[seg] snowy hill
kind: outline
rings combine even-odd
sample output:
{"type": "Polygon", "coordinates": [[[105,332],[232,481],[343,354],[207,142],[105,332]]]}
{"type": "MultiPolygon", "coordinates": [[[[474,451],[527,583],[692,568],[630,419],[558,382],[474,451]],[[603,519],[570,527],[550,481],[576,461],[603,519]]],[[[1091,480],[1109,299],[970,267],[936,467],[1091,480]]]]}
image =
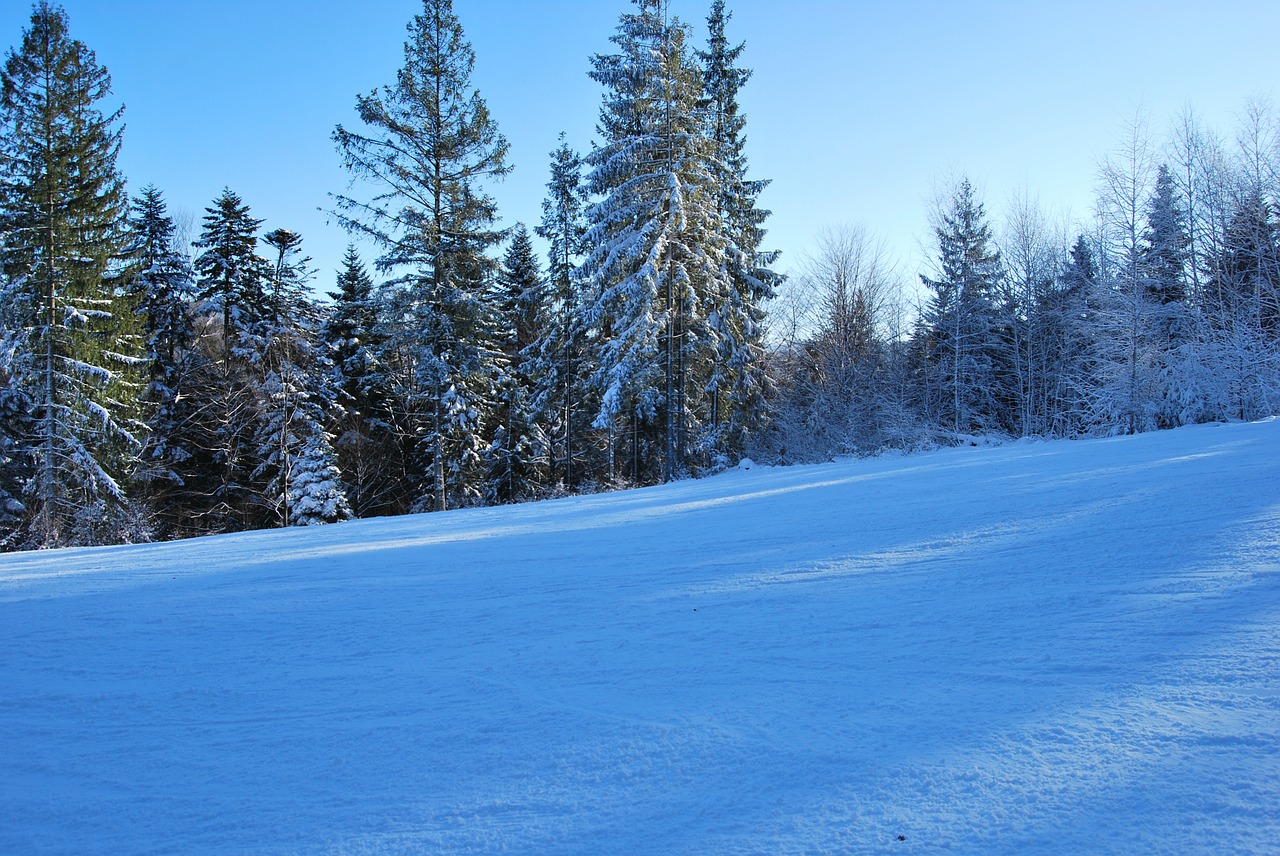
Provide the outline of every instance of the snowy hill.
{"type": "Polygon", "coordinates": [[[757,468],[660,488],[529,505],[213,538],[176,544],[0,556],[0,852],[7,853],[1178,853],[1278,853],[1280,840],[1280,422],[1192,428],[1106,441],[1035,443],[790,469],[757,468]]]}

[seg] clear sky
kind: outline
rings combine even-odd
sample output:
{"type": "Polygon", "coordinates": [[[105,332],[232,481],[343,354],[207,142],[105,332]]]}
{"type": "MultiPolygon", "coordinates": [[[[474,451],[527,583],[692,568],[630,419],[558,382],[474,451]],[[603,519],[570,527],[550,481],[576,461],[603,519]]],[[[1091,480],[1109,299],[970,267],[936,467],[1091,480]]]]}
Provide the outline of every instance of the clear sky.
{"type": "MultiPolygon", "coordinates": [[[[824,225],[863,223],[901,257],[911,275],[926,263],[928,205],[939,182],[968,174],[997,220],[1011,194],[1026,192],[1049,208],[1089,217],[1096,166],[1140,104],[1159,133],[1188,106],[1208,125],[1230,135],[1245,99],[1280,97],[1280,3],[1270,0],[1051,3],[1002,0],[859,2],[852,0],[731,0],[730,38],[748,43],[743,63],[756,71],[744,94],[753,177],[773,180],[761,202],[771,210],[769,245],[783,250],[782,270],[794,269],[824,225]]],[[[121,168],[134,191],[154,182],[175,210],[197,218],[226,185],[240,194],[268,229],[280,226],[302,232],[323,290],[330,286],[348,237],[321,212],[348,183],[329,135],[337,123],[354,125],[354,95],[392,82],[401,61],[406,22],[421,8],[420,0],[218,0],[63,0],[74,36],[88,44],[113,75],[116,97],[127,106],[121,168]]],[[[590,54],[607,51],[619,14],[631,8],[629,0],[455,0],[454,7],[478,57],[474,80],[510,145],[516,171],[493,190],[504,222],[537,223],[552,149],[561,130],[581,152],[591,146],[601,89],[586,76],[590,54]]],[[[24,0],[0,0],[0,47],[16,46],[32,7],[24,0]]],[[[672,0],[672,11],[693,25],[700,44],[710,0],[672,0]]]]}

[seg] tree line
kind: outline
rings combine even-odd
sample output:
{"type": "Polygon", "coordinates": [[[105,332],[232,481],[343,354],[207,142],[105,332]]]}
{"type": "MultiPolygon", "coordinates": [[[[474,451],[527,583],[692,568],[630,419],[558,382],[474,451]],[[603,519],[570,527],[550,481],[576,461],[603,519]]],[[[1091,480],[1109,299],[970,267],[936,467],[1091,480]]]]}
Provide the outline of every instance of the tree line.
{"type": "Polygon", "coordinates": [[[1161,141],[1152,136],[1141,113],[1126,127],[1122,143],[1100,165],[1094,218],[1083,230],[1054,222],[1037,203],[1015,198],[997,230],[971,182],[963,177],[945,192],[932,211],[935,263],[911,297],[892,259],[865,229],[842,227],[820,237],[818,250],[773,309],[769,375],[778,383],[768,426],[756,439],[758,454],[768,459],[811,461],[838,455],[971,442],[990,437],[1077,437],[1126,434],[1213,421],[1254,419],[1275,414],[1280,404],[1280,237],[1275,206],[1280,194],[1280,126],[1265,104],[1249,104],[1233,139],[1221,139],[1186,112],[1161,141]]]}
{"type": "Polygon", "coordinates": [[[865,231],[831,230],[803,272],[786,284],[765,241],[764,181],[750,176],[739,93],[750,79],[723,0],[712,2],[702,42],[658,0],[634,0],[588,73],[603,89],[594,147],[580,155],[562,137],[551,155],[541,222],[503,229],[487,187],[510,171],[507,143],[471,80],[475,57],[449,0],[426,0],[410,24],[397,80],[356,99],[354,123],[337,125],[332,140],[354,183],[334,198],[333,215],[376,254],[366,261],[351,245],[326,300],[316,299],[316,275],[298,232],[265,226],[229,187],[206,209],[195,236],[184,235],[153,185],[130,197],[115,162],[122,143],[121,111],[102,112],[111,78],[90,49],[71,37],[66,12],[42,0],[0,74],[0,547],[18,549],[140,541],[519,501],[698,476],[751,457],[784,463],[1007,436],[1077,436],[1146,430],[1215,419],[1245,419],[1275,412],[1278,261],[1275,215],[1277,149],[1265,114],[1234,153],[1188,118],[1162,163],[1141,131],[1105,169],[1097,225],[1067,241],[1033,205],[1016,207],[997,236],[971,183],[962,180],[934,211],[937,261],[914,308],[904,303],[901,278],[865,231]]]}

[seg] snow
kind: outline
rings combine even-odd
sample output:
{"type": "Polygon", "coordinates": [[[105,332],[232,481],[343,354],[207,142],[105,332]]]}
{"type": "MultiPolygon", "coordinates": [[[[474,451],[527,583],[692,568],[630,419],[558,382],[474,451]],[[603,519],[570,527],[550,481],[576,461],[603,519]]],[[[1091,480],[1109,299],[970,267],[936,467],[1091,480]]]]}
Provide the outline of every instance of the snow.
{"type": "Polygon", "coordinates": [[[810,467],[736,469],[702,481],[545,503],[211,538],[172,544],[0,556],[0,852],[9,853],[958,853],[1277,853],[1280,839],[1280,422],[1190,428],[1108,440],[1014,444],[810,467]]]}

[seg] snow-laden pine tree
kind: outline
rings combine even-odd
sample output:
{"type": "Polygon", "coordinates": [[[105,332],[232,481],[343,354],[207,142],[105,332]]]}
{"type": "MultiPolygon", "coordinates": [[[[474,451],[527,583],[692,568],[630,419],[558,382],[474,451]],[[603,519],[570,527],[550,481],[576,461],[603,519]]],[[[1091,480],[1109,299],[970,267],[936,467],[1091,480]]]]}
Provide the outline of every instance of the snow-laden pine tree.
{"type": "Polygon", "coordinates": [[[689,28],[669,15],[667,0],[635,0],[635,12],[622,15],[612,40],[619,52],[593,56],[590,76],[606,89],[598,125],[603,141],[589,156],[588,189],[601,200],[587,209],[589,252],[580,270],[589,293],[584,317],[597,343],[599,363],[591,378],[601,400],[594,427],[608,433],[611,478],[615,473],[614,440],[624,438],[629,449],[630,477],[672,479],[690,469],[689,437],[701,431],[704,410],[702,406],[716,345],[707,321],[716,299],[729,292],[714,145],[707,136],[701,74],[693,51],[686,46],[689,28]]]}
{"type": "Polygon", "coordinates": [[[258,230],[263,221],[252,216],[248,205],[229,188],[225,188],[203,217],[201,234],[194,245],[200,252],[193,263],[198,276],[196,297],[202,314],[215,316],[217,336],[221,345],[220,357],[224,371],[230,371],[238,350],[241,357],[252,359],[254,328],[265,310],[264,282],[268,264],[257,252],[258,230]]]}
{"type": "Polygon", "coordinates": [[[337,291],[328,293],[333,302],[321,330],[321,340],[327,346],[340,406],[330,409],[330,423],[343,482],[355,517],[369,517],[406,511],[409,504],[402,485],[405,475],[401,441],[394,430],[390,383],[388,379],[387,339],[381,330],[380,305],[373,283],[354,245],[349,245],[337,278],[337,291]]]}
{"type": "Polygon", "coordinates": [[[259,324],[262,347],[256,372],[258,380],[253,433],[255,467],[251,474],[256,486],[256,499],[267,512],[267,523],[280,526],[307,525],[333,522],[351,517],[325,416],[337,396],[331,384],[332,367],[317,341],[318,314],[305,293],[311,274],[310,259],[301,253],[302,236],[287,229],[275,229],[262,238],[273,254],[264,296],[265,310],[259,324]]]}
{"type": "Polygon", "coordinates": [[[141,348],[135,320],[119,281],[126,241],[127,200],[116,162],[121,140],[120,109],[105,115],[99,105],[111,92],[111,79],[90,49],[70,36],[66,13],[44,0],[39,0],[19,46],[8,53],[0,77],[0,239],[10,354],[7,367],[9,394],[30,406],[32,434],[19,445],[34,461],[24,489],[32,515],[26,543],[45,547],[125,538],[124,480],[132,466],[138,444],[136,365],[141,348]]]}
{"type": "Polygon", "coordinates": [[[723,236],[725,276],[719,281],[727,289],[714,297],[708,322],[715,339],[715,354],[707,387],[710,409],[707,419],[709,453],[740,458],[748,435],[759,425],[764,409],[765,383],[763,333],[763,303],[774,295],[783,278],[772,269],[780,252],[762,249],[769,212],[758,206],[758,198],[770,182],[748,178],[748,161],[746,155],[746,116],[740,112],[739,93],[753,72],[737,65],[746,44],[731,46],[725,28],[732,15],[725,10],[725,0],[714,0],[708,20],[709,33],[707,50],[699,52],[705,88],[707,133],[715,156],[711,164],[718,185],[717,212],[723,236]]]}
{"type": "Polygon", "coordinates": [[[347,169],[371,188],[372,197],[336,196],[338,217],[345,226],[374,240],[382,249],[377,268],[392,274],[390,285],[402,291],[393,301],[397,315],[389,332],[402,363],[400,375],[421,462],[418,508],[440,510],[478,497],[480,454],[485,446],[481,434],[490,372],[485,360],[492,323],[482,297],[494,264],[485,251],[499,241],[494,200],[482,191],[481,182],[507,174],[507,146],[471,80],[475,57],[449,0],[423,0],[422,10],[409,24],[403,64],[395,84],[356,98],[361,129],[336,128],[334,138],[347,169]]]}
{"type": "Polygon", "coordinates": [[[1051,363],[1056,379],[1050,393],[1056,403],[1049,429],[1054,436],[1077,437],[1087,433],[1091,425],[1091,396],[1097,385],[1093,355],[1097,351],[1093,335],[1098,329],[1095,318],[1098,307],[1099,274],[1094,251],[1087,237],[1081,233],[1071,247],[1057,281],[1056,287],[1049,295],[1042,309],[1056,335],[1052,342],[1051,363]]]}
{"type": "Polygon", "coordinates": [[[934,231],[938,249],[938,278],[921,276],[922,283],[933,292],[921,316],[919,334],[925,360],[926,411],[939,427],[956,435],[1000,429],[1003,421],[1002,406],[997,392],[1003,380],[997,375],[998,341],[994,301],[998,282],[1003,274],[1000,254],[992,245],[992,237],[983,206],[967,178],[963,179],[938,213],[934,231]]]}
{"type": "Polygon", "coordinates": [[[485,453],[486,462],[485,499],[487,504],[502,504],[533,498],[549,479],[550,445],[543,415],[536,406],[535,391],[539,385],[534,375],[544,367],[537,349],[540,333],[553,323],[547,285],[541,274],[529,232],[523,224],[517,224],[512,230],[510,243],[498,269],[493,297],[498,316],[496,351],[495,405],[492,416],[493,438],[485,453]]]}
{"type": "Polygon", "coordinates": [[[139,486],[139,498],[146,503],[163,536],[185,533],[191,508],[187,502],[189,491],[199,491],[200,467],[208,464],[194,430],[199,420],[195,410],[206,362],[194,349],[195,333],[191,314],[194,291],[194,275],[188,255],[176,245],[175,226],[159,189],[148,185],[134,201],[130,223],[135,271],[127,286],[141,320],[145,341],[146,383],[140,396],[147,430],[134,480],[139,486]]]}
{"type": "Polygon", "coordinates": [[[575,455],[585,445],[579,435],[585,423],[582,414],[588,411],[589,403],[584,401],[586,386],[581,380],[591,374],[591,366],[585,363],[581,306],[582,297],[576,273],[587,247],[585,242],[587,197],[582,178],[582,159],[565,142],[561,132],[559,145],[551,154],[550,176],[542,206],[542,220],[534,231],[548,243],[548,266],[546,278],[550,301],[543,323],[538,332],[532,357],[533,405],[543,416],[548,434],[563,473],[564,488],[572,490],[576,476],[575,455]]]}
{"type": "Polygon", "coordinates": [[[210,464],[206,469],[208,484],[202,509],[195,515],[206,533],[242,529],[260,524],[262,519],[251,474],[256,467],[253,436],[258,409],[262,359],[265,344],[263,322],[267,312],[266,280],[269,263],[257,253],[258,231],[262,221],[252,216],[249,207],[231,189],[225,189],[203,217],[201,233],[193,245],[201,251],[194,264],[197,275],[196,306],[198,345],[212,364],[198,393],[199,428],[210,464]]]}
{"type": "Polygon", "coordinates": [[[1157,168],[1154,188],[1146,209],[1146,223],[1140,248],[1140,268],[1145,293],[1150,309],[1150,338],[1159,360],[1159,385],[1155,416],[1158,427],[1166,428],[1203,420],[1212,408],[1212,392],[1204,386],[1203,365],[1195,314],[1188,302],[1187,268],[1190,241],[1184,213],[1179,202],[1173,177],[1166,163],[1157,168]]]}

